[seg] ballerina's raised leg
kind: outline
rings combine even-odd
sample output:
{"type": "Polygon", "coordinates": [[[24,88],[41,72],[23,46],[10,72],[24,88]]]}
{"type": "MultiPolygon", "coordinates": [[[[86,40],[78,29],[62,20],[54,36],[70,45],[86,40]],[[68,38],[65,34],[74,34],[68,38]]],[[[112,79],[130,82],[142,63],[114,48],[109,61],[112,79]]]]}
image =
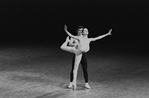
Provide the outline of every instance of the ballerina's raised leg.
{"type": "Polygon", "coordinates": [[[82,56],[82,51],[77,48],[79,46],[70,47],[72,46],[68,46],[66,45],[70,42],[69,37],[67,37],[65,42],[64,42],[60,48],[63,50],[70,52],[75,54],[75,59],[73,71],[73,81],[69,83],[71,84],[68,85],[68,88],[72,88],[72,86],[75,90],[76,88],[77,76],[79,64],[81,60],[82,56]]]}

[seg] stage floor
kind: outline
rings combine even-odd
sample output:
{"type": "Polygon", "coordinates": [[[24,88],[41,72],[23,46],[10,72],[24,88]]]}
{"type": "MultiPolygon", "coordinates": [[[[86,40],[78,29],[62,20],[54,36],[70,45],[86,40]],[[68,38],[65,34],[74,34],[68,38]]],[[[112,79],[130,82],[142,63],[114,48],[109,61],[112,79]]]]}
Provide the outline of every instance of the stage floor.
{"type": "Polygon", "coordinates": [[[149,98],[149,61],[147,56],[140,55],[127,53],[114,52],[98,51],[91,51],[87,54],[88,62],[89,83],[92,89],[84,89],[84,80],[81,66],[80,64],[77,83],[77,90],[68,89],[67,86],[69,82],[69,75],[71,68],[71,63],[72,53],[65,52],[56,47],[52,48],[40,47],[5,47],[0,49],[0,98],[149,98]]]}

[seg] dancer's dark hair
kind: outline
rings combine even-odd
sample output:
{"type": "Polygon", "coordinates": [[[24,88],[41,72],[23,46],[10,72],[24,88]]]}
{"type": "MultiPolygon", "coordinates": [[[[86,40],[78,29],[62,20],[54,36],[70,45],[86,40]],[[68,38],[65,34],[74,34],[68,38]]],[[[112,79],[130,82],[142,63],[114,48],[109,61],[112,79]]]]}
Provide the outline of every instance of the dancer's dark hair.
{"type": "Polygon", "coordinates": [[[78,25],[76,31],[77,31],[82,28],[83,29],[85,28],[81,25],[78,25]]]}

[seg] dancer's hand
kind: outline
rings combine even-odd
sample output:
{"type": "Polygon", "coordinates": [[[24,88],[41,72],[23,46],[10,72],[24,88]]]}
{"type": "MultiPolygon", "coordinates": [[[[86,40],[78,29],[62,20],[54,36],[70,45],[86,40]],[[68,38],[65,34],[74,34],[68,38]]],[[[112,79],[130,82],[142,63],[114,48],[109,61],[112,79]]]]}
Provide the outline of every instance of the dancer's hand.
{"type": "Polygon", "coordinates": [[[67,30],[67,26],[65,24],[64,26],[64,30],[66,31],[67,30]]]}
{"type": "Polygon", "coordinates": [[[69,36],[67,36],[66,41],[69,42],[70,41],[69,36]]]}
{"type": "Polygon", "coordinates": [[[108,33],[108,35],[112,35],[112,32],[111,34],[112,30],[111,28],[108,33]]]}

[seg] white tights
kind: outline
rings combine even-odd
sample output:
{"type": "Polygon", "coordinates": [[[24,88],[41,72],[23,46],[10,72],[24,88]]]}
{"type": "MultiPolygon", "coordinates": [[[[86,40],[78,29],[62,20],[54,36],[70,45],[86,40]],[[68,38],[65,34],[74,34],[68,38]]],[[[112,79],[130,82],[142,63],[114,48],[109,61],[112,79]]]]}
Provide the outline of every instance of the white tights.
{"type": "Polygon", "coordinates": [[[76,85],[77,75],[79,66],[82,56],[82,54],[76,54],[75,56],[75,60],[73,74],[73,81],[74,85],[76,85]]]}

